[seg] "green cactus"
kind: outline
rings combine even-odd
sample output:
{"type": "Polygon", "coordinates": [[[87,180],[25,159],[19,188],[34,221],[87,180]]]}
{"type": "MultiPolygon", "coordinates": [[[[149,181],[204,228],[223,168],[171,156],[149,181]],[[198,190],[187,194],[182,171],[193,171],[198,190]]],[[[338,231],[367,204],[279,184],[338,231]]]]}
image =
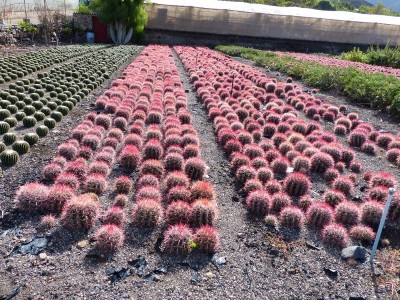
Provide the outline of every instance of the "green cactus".
{"type": "Polygon", "coordinates": [[[49,132],[49,128],[44,125],[41,125],[36,128],[36,132],[39,137],[45,137],[49,132]]]}
{"type": "Polygon", "coordinates": [[[9,118],[4,119],[4,122],[8,123],[11,126],[9,127],[14,127],[16,126],[18,122],[16,118],[12,117],[7,117],[9,118]]]}
{"type": "Polygon", "coordinates": [[[11,113],[6,109],[0,109],[0,121],[2,121],[7,118],[11,116],[11,113]]]}
{"type": "Polygon", "coordinates": [[[56,125],[56,121],[54,119],[50,118],[46,118],[44,121],[44,125],[50,129],[53,129],[56,125]]]}
{"type": "Polygon", "coordinates": [[[11,144],[15,142],[17,138],[15,133],[5,133],[3,136],[3,140],[5,144],[11,144]]]}
{"type": "Polygon", "coordinates": [[[57,109],[58,112],[62,113],[63,117],[64,116],[68,115],[69,111],[70,111],[69,108],[63,105],[60,105],[57,109]]]}
{"type": "Polygon", "coordinates": [[[33,115],[36,111],[35,107],[32,106],[32,105],[28,105],[24,107],[24,113],[28,116],[29,116],[33,115]]]}
{"type": "Polygon", "coordinates": [[[28,128],[33,127],[37,124],[37,120],[33,117],[32,116],[28,116],[26,117],[21,121],[23,121],[23,125],[28,128]]]}
{"type": "Polygon", "coordinates": [[[46,115],[42,112],[36,112],[33,116],[37,121],[41,121],[45,119],[46,115]]]}
{"type": "Polygon", "coordinates": [[[24,141],[28,142],[30,146],[37,144],[39,140],[39,136],[35,133],[28,133],[26,134],[25,134],[23,138],[24,140],[24,141]]]}
{"type": "Polygon", "coordinates": [[[15,104],[18,109],[23,109],[26,105],[26,103],[22,101],[19,101],[15,104]]]}
{"type": "Polygon", "coordinates": [[[28,142],[24,141],[15,141],[12,145],[12,149],[14,150],[20,155],[26,154],[30,150],[30,146],[28,142]]]}
{"type": "Polygon", "coordinates": [[[0,159],[3,165],[7,166],[11,166],[15,165],[18,161],[19,160],[19,156],[17,152],[13,150],[4,150],[0,155],[0,159]]]}
{"type": "Polygon", "coordinates": [[[62,120],[63,116],[63,114],[62,113],[57,111],[53,111],[50,115],[50,117],[56,121],[56,122],[60,122],[62,120]]]}
{"type": "Polygon", "coordinates": [[[1,121],[0,122],[0,134],[2,134],[6,133],[10,130],[10,126],[7,122],[1,121]]]}
{"type": "Polygon", "coordinates": [[[18,112],[14,115],[17,121],[19,121],[23,120],[26,116],[27,115],[23,112],[18,112]]]}
{"type": "Polygon", "coordinates": [[[0,142],[0,153],[1,153],[6,150],[6,145],[2,142],[0,142]]]}

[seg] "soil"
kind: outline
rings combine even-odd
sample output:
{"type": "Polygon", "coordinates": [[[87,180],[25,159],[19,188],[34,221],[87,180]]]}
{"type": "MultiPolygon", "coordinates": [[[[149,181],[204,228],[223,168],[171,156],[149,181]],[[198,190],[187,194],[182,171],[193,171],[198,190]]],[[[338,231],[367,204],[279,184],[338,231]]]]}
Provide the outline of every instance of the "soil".
{"type": "MultiPolygon", "coordinates": [[[[187,257],[172,257],[159,252],[159,246],[162,230],[148,231],[139,230],[129,226],[125,227],[126,237],[125,246],[111,258],[101,258],[91,251],[91,238],[94,232],[79,236],[60,228],[44,231],[38,227],[39,217],[21,215],[13,210],[13,199],[15,191],[19,186],[27,182],[40,180],[42,167],[49,162],[56,152],[57,146],[68,138],[69,133],[91,108],[94,101],[112,81],[107,81],[90,97],[82,101],[47,137],[43,139],[14,167],[4,170],[4,175],[0,182],[0,299],[11,299],[6,296],[19,288],[15,299],[229,299],[348,299],[351,295],[357,299],[391,299],[390,290],[371,275],[369,263],[350,263],[340,260],[340,252],[324,249],[316,232],[307,229],[299,236],[292,232],[272,230],[262,223],[250,219],[242,203],[243,199],[238,193],[234,183],[234,177],[230,172],[229,161],[216,142],[212,124],[208,119],[205,109],[199,102],[181,62],[174,52],[174,56],[188,100],[188,107],[201,144],[202,157],[209,167],[208,176],[218,193],[219,220],[217,227],[221,237],[221,249],[216,255],[220,258],[226,258],[226,263],[217,267],[212,261],[212,257],[203,255],[191,255],[187,257]],[[46,256],[12,253],[13,249],[37,236],[46,236],[51,241],[42,252],[46,256]],[[117,271],[128,268],[133,274],[113,283],[105,271],[117,271]],[[138,269],[128,263],[140,256],[147,261],[142,277],[138,269]],[[330,271],[337,271],[337,276],[330,275],[330,271]],[[81,241],[88,241],[88,245],[84,245],[81,241]]],[[[388,168],[384,159],[371,158],[371,164],[366,158],[359,156],[366,168],[379,168],[378,162],[382,163],[382,169],[388,168]]],[[[109,206],[111,196],[107,194],[102,197],[102,205],[109,206]]],[[[374,112],[357,108],[360,113],[373,116],[374,112]]],[[[392,129],[396,130],[397,125],[387,122],[392,129]]],[[[119,175],[113,173],[111,177],[119,175]]]]}

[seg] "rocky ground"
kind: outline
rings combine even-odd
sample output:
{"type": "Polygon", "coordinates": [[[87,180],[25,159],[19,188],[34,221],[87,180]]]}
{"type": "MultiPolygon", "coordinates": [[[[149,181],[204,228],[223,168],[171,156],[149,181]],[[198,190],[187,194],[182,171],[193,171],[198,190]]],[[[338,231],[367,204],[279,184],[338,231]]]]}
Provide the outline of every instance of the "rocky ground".
{"type": "MultiPolygon", "coordinates": [[[[209,166],[208,179],[216,186],[220,219],[217,226],[221,237],[221,250],[214,256],[173,257],[161,253],[159,248],[162,230],[150,232],[136,229],[127,225],[127,236],[124,248],[110,259],[104,259],[92,253],[91,248],[92,231],[87,235],[78,236],[60,228],[44,232],[38,227],[39,219],[20,215],[14,212],[12,201],[16,188],[29,181],[40,180],[41,169],[55,153],[58,145],[68,138],[69,133],[89,110],[94,101],[111,82],[104,84],[95,95],[83,101],[54,130],[27,154],[19,164],[5,171],[0,183],[0,299],[251,299],[392,299],[400,295],[397,285],[400,265],[398,252],[385,248],[377,252],[376,275],[372,275],[369,263],[341,259],[341,253],[324,248],[316,232],[305,230],[299,237],[289,231],[276,231],[259,222],[250,219],[242,205],[243,198],[239,195],[234,183],[234,177],[230,172],[229,161],[216,142],[214,132],[205,110],[199,102],[181,62],[175,54],[175,59],[184,87],[187,92],[189,108],[201,142],[202,156],[209,166]],[[45,237],[34,241],[39,248],[36,254],[21,254],[20,247],[35,238],[45,237]]],[[[361,157],[363,164],[372,169],[384,169],[390,167],[384,159],[361,157]]],[[[376,113],[357,106],[357,112],[370,122],[377,122],[376,113]]],[[[397,131],[398,127],[396,121],[385,120],[384,125],[387,130],[397,131]]],[[[320,94],[331,102],[338,103],[345,100],[332,94],[320,94]]],[[[271,71],[270,76],[285,76],[271,71]]]]}

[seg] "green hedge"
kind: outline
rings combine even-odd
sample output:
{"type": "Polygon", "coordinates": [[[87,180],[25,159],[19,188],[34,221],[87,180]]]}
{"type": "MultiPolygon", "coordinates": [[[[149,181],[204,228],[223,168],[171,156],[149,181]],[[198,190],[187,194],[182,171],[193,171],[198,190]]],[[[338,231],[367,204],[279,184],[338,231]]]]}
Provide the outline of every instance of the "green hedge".
{"type": "Polygon", "coordinates": [[[236,46],[217,46],[216,50],[232,56],[238,56],[255,61],[260,66],[286,73],[295,78],[302,79],[306,85],[318,88],[322,90],[337,90],[354,102],[368,105],[372,108],[384,109],[388,108],[392,112],[400,115],[400,80],[395,77],[377,73],[371,74],[354,68],[336,67],[332,67],[320,64],[316,62],[306,62],[298,60],[288,56],[278,55],[272,52],[236,46]]]}

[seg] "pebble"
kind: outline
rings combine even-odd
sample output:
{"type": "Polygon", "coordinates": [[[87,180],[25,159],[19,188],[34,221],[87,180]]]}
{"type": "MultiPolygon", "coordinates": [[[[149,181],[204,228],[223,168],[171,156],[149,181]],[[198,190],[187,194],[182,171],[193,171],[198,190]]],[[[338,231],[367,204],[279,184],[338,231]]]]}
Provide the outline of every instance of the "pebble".
{"type": "Polygon", "coordinates": [[[212,278],[216,276],[211,272],[208,272],[203,275],[207,278],[212,278]]]}
{"type": "Polygon", "coordinates": [[[43,252],[39,254],[40,261],[41,260],[45,260],[47,258],[47,254],[43,252]]]}
{"type": "Polygon", "coordinates": [[[86,240],[81,240],[83,241],[78,242],[76,247],[79,249],[83,249],[87,247],[88,245],[88,241],[86,240]]]}

